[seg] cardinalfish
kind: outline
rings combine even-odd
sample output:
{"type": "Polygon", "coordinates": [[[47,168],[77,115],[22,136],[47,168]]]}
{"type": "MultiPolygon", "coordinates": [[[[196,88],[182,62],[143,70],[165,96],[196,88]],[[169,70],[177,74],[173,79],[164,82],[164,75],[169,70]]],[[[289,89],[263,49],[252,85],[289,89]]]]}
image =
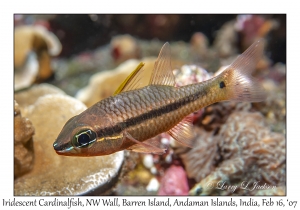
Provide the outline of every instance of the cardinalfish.
{"type": "Polygon", "coordinates": [[[265,94],[260,84],[251,74],[262,55],[264,45],[261,39],[250,46],[244,53],[240,55],[223,71],[218,75],[208,80],[203,82],[180,87],[175,87],[175,80],[171,67],[170,48],[168,43],[164,44],[156,61],[148,84],[141,86],[141,80],[145,74],[143,63],[131,73],[118,89],[115,95],[104,99],[98,102],[80,114],[73,117],[67,121],[55,142],[53,146],[55,150],[59,155],[73,156],[95,156],[108,155],[125,149],[144,153],[163,154],[166,149],[159,147],[160,143],[155,136],[164,132],[168,133],[172,137],[181,144],[189,147],[193,147],[193,139],[191,113],[216,102],[231,100],[240,102],[244,101],[251,102],[258,102],[264,100],[265,94]]]}

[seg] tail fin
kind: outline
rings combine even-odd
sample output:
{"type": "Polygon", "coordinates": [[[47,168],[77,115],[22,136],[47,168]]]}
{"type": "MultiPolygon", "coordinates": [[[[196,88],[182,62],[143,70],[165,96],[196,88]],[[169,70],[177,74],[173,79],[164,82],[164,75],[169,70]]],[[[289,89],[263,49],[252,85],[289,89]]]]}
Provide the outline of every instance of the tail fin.
{"type": "Polygon", "coordinates": [[[221,86],[225,86],[228,94],[228,100],[242,101],[255,102],[263,101],[266,97],[265,92],[261,85],[255,78],[250,75],[255,69],[257,63],[261,57],[264,49],[264,44],[263,40],[258,40],[249,47],[246,51],[236,58],[232,64],[225,70],[219,75],[221,80],[225,82],[221,85],[220,83],[220,88],[222,88],[221,86]]]}

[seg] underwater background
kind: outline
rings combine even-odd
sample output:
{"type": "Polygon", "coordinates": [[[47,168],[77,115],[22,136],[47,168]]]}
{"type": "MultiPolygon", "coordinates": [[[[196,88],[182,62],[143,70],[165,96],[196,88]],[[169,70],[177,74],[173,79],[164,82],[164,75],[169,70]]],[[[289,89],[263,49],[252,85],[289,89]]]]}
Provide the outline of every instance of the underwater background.
{"type": "Polygon", "coordinates": [[[31,15],[14,14],[14,21],[14,195],[286,195],[286,15],[282,14],[229,15],[155,14],[90,15],[86,14],[75,15],[31,15]],[[180,86],[207,80],[231,62],[257,39],[264,39],[266,43],[264,55],[257,65],[254,75],[263,84],[268,96],[265,101],[258,103],[221,102],[206,107],[194,114],[193,127],[196,138],[194,148],[188,148],[177,144],[170,136],[163,134],[156,137],[161,139],[161,145],[170,147],[164,155],[141,154],[127,151],[123,151],[107,156],[82,158],[58,156],[55,152],[52,145],[65,122],[100,100],[113,94],[120,84],[141,61],[145,62],[145,68],[152,68],[160,49],[165,42],[170,42],[173,72],[176,78],[176,84],[180,86]]]}

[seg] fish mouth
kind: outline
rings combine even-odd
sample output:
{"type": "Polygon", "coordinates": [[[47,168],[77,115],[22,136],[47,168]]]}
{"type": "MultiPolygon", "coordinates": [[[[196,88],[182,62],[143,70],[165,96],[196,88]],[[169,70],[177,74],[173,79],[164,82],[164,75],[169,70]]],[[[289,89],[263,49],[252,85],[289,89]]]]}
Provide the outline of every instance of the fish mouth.
{"type": "Polygon", "coordinates": [[[54,150],[57,152],[61,152],[63,149],[64,145],[58,144],[56,141],[53,145],[54,150]]]}
{"type": "Polygon", "coordinates": [[[73,156],[76,154],[72,153],[65,151],[59,151],[55,150],[55,151],[58,155],[69,156],[73,156]]]}
{"type": "Polygon", "coordinates": [[[72,155],[73,153],[77,153],[73,150],[73,146],[72,146],[68,143],[63,144],[59,144],[56,140],[56,142],[54,142],[53,147],[57,154],[62,155],[72,155]]]}

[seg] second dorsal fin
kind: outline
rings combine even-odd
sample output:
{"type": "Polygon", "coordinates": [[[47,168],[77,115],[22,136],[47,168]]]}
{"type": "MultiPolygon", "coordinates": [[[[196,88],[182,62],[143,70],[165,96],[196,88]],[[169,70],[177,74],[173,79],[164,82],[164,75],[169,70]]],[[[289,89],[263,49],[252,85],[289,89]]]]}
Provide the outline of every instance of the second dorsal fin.
{"type": "Polygon", "coordinates": [[[171,56],[170,47],[168,42],[166,42],[163,46],[155,63],[154,68],[151,75],[150,84],[153,85],[161,85],[174,86],[175,84],[175,78],[172,71],[171,62],[171,56]]]}

